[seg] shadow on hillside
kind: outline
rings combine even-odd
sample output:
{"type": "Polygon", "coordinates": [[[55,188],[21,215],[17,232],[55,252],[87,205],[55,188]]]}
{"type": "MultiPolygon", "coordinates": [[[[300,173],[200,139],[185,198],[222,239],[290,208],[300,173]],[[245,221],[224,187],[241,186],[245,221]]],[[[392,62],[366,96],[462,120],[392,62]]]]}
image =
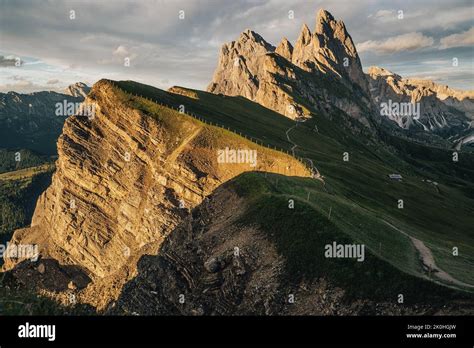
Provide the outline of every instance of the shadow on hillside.
{"type": "Polygon", "coordinates": [[[73,265],[60,265],[59,262],[53,259],[44,259],[40,258],[35,262],[28,260],[21,262],[12,269],[4,273],[3,283],[10,286],[22,289],[35,290],[33,291],[44,290],[58,292],[69,290],[82,289],[86,287],[91,281],[85,270],[80,267],[73,265]]]}

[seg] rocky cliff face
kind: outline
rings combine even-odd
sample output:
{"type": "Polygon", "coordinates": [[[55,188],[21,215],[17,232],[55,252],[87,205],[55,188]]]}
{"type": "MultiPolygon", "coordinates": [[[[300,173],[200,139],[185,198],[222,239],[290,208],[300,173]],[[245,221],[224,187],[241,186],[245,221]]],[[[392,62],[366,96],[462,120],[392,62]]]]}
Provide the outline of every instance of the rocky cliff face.
{"type": "MultiPolygon", "coordinates": [[[[257,226],[245,226],[237,222],[247,207],[248,202],[236,193],[234,187],[224,185],[220,187],[174,230],[156,256],[145,256],[140,260],[138,276],[127,284],[118,300],[109,307],[108,311],[113,314],[170,315],[256,315],[335,314],[337,304],[343,294],[343,290],[332,288],[323,280],[308,284],[300,284],[301,288],[289,285],[283,276],[285,260],[278,252],[276,247],[257,226]],[[287,294],[293,294],[298,300],[293,304],[288,302],[287,294]]],[[[339,308],[341,314],[350,312],[350,305],[339,308]]]]}
{"type": "Polygon", "coordinates": [[[474,120],[474,91],[470,90],[469,91],[465,91],[453,89],[445,85],[441,85],[429,80],[409,79],[404,79],[407,85],[411,85],[421,89],[425,89],[429,90],[435,94],[437,99],[441,100],[445,104],[459,110],[464,112],[469,119],[474,120]]]}
{"type": "MultiPolygon", "coordinates": [[[[85,103],[95,107],[95,117],[74,116],[67,119],[61,136],[58,141],[59,158],[56,164],[57,170],[53,177],[52,184],[39,199],[30,228],[16,231],[11,243],[22,244],[39,244],[41,259],[55,259],[60,265],[73,266],[92,281],[78,296],[85,302],[92,303],[100,308],[119,293],[121,286],[134,272],[137,259],[145,253],[155,253],[164,239],[187,214],[188,210],[199,203],[219,185],[244,171],[259,170],[305,176],[310,175],[305,166],[285,154],[263,148],[237,136],[230,136],[191,118],[174,112],[172,120],[163,116],[159,121],[132,107],[117,88],[108,81],[103,80],[95,84],[85,103]],[[254,149],[258,155],[257,166],[251,167],[247,164],[221,164],[217,162],[216,143],[239,149],[254,149]]],[[[5,268],[10,270],[17,264],[16,260],[6,259],[5,268]]],[[[172,111],[162,106],[161,110],[164,114],[172,111]]]]}
{"type": "Polygon", "coordinates": [[[209,92],[230,95],[240,95],[257,102],[290,118],[309,117],[312,110],[327,111],[328,107],[341,109],[367,126],[369,125],[366,113],[369,103],[367,82],[355,46],[342,21],[336,21],[327,11],[321,10],[317,14],[315,31],[313,35],[307,26],[303,26],[301,33],[294,46],[284,37],[276,49],[257,34],[249,30],[242,33],[238,40],[224,45],[221,50],[218,64],[212,81],[208,87],[209,92]],[[353,98],[354,94],[361,98],[353,98]]]}
{"type": "Polygon", "coordinates": [[[219,61],[219,66],[214,75],[214,81],[220,81],[219,85],[210,83],[209,90],[213,90],[217,93],[231,92],[232,95],[241,95],[249,99],[253,100],[257,93],[260,83],[260,77],[264,72],[263,68],[266,54],[274,51],[274,47],[269,44],[258,34],[250,30],[246,30],[240,36],[238,40],[222,45],[219,61]]]}
{"type": "Polygon", "coordinates": [[[351,82],[359,87],[367,94],[368,88],[366,79],[363,73],[361,63],[356,49],[351,37],[347,31],[343,22],[335,20],[333,16],[328,12],[322,9],[317,13],[315,32],[311,33],[308,27],[304,25],[301,33],[296,43],[292,58],[292,62],[296,65],[306,70],[313,71],[315,67],[323,73],[335,74],[337,77],[342,78],[342,83],[351,82]]]}

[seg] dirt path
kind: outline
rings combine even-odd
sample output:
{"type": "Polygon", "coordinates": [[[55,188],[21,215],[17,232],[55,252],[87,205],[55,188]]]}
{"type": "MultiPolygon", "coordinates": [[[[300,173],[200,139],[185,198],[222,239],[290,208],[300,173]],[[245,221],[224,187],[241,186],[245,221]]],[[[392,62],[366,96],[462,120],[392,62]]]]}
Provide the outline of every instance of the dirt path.
{"type": "MultiPolygon", "coordinates": [[[[309,162],[313,174],[313,178],[314,178],[323,182],[324,184],[324,180],[316,166],[314,164],[312,160],[308,158],[303,158],[309,162]]],[[[296,157],[295,151],[298,146],[295,142],[292,141],[289,135],[290,131],[296,128],[297,124],[295,124],[295,125],[289,128],[286,132],[286,136],[288,141],[293,145],[291,149],[290,149],[292,153],[293,157],[296,157]]]]}
{"type": "Polygon", "coordinates": [[[198,135],[201,130],[200,126],[194,130],[189,136],[187,136],[177,148],[173,150],[171,154],[167,157],[166,162],[169,163],[173,163],[186,145],[198,135]]]}
{"type": "Polygon", "coordinates": [[[392,224],[384,220],[381,220],[386,224],[406,236],[410,238],[411,241],[420,254],[423,265],[429,270],[437,277],[445,281],[450,282],[454,284],[466,287],[474,288],[474,285],[466,283],[456,279],[446,272],[439,268],[436,264],[432,253],[430,249],[420,240],[413,237],[409,235],[392,224]]]}
{"type": "Polygon", "coordinates": [[[295,128],[296,127],[296,123],[295,125],[291,127],[286,131],[286,135],[287,139],[293,146],[291,149],[292,154],[295,158],[295,150],[297,146],[297,144],[293,142],[289,136],[289,132],[295,128]]]}

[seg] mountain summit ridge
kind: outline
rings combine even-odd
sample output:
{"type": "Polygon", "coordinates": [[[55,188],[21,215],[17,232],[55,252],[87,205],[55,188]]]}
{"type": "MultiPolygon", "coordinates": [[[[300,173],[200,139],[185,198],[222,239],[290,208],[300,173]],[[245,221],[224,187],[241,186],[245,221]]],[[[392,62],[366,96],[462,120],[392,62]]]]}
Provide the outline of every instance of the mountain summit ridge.
{"type": "Polygon", "coordinates": [[[306,119],[318,114],[328,116],[332,112],[342,111],[347,115],[372,130],[381,126],[388,132],[429,144],[445,147],[452,147],[464,139],[472,139],[471,123],[474,118],[474,91],[457,91],[430,81],[404,78],[383,68],[375,67],[369,68],[367,75],[363,70],[356,46],[342,20],[336,20],[330,12],[320,9],[317,13],[314,32],[304,23],[293,46],[287,38],[282,38],[276,49],[258,34],[248,29],[241,34],[238,40],[223,45],[217,66],[212,80],[207,89],[211,93],[245,97],[292,119],[306,119]],[[382,103],[387,103],[389,99],[396,103],[420,103],[420,116],[415,117],[403,115],[386,117],[382,112],[382,103]]]}
{"type": "Polygon", "coordinates": [[[74,97],[80,97],[85,98],[92,88],[88,86],[84,83],[82,82],[78,82],[68,86],[63,93],[74,97]]]}
{"type": "Polygon", "coordinates": [[[223,45],[221,51],[218,64],[212,80],[207,89],[209,92],[233,96],[240,95],[293,119],[310,117],[311,109],[325,109],[329,105],[343,110],[369,128],[371,124],[364,115],[364,109],[369,108],[368,85],[355,46],[342,21],[336,21],[330,13],[321,9],[317,14],[314,34],[305,23],[294,46],[284,37],[276,49],[259,35],[250,30],[244,31],[237,40],[223,45]],[[335,96],[331,89],[341,89],[344,95],[335,96]],[[354,92],[359,97],[355,103],[352,97],[354,92]]]}

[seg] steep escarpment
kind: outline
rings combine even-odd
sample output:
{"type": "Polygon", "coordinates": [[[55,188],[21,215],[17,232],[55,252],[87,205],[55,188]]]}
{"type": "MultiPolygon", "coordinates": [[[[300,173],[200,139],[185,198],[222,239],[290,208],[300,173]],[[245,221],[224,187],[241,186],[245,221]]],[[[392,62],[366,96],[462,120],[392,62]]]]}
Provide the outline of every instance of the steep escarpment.
{"type": "MultiPolygon", "coordinates": [[[[245,171],[260,170],[290,175],[309,176],[309,172],[302,163],[283,153],[265,148],[225,130],[207,125],[178,112],[145,99],[127,94],[108,81],[102,80],[95,84],[85,102],[96,110],[92,117],[78,115],[68,118],[58,143],[59,157],[51,185],[38,201],[30,228],[16,231],[11,243],[22,244],[37,244],[42,259],[53,259],[66,266],[73,266],[92,280],[78,296],[83,295],[83,301],[102,307],[120,291],[121,285],[135,272],[135,262],[144,252],[155,253],[164,239],[187,214],[189,209],[198,204],[220,184],[245,171]],[[219,163],[217,151],[225,148],[256,152],[256,164],[231,162],[219,163]]],[[[5,269],[13,269],[19,260],[6,259],[5,269]]]]}

